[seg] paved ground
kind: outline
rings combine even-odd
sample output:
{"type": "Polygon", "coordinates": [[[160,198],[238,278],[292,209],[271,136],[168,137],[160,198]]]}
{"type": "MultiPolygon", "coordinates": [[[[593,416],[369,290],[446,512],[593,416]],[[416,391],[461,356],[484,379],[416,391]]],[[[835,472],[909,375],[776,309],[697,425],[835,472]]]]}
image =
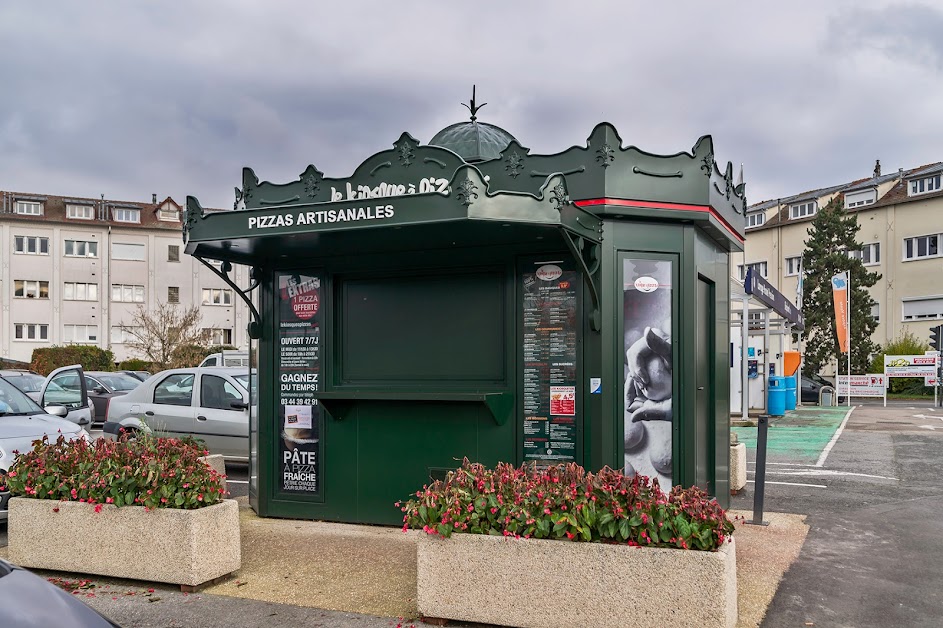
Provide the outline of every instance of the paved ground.
{"type": "MultiPolygon", "coordinates": [[[[857,406],[825,458],[809,449],[807,440],[798,439],[791,455],[785,442],[772,443],[780,434],[790,439],[796,420],[782,422],[793,427],[779,432],[775,420],[770,430],[771,450],[766,497],[767,511],[805,513],[811,531],[797,561],[785,576],[761,626],[772,628],[814,625],[857,628],[898,626],[938,628],[943,614],[943,540],[943,488],[939,466],[943,458],[943,412],[925,405],[897,403],[886,409],[879,405],[857,406]]],[[[753,504],[752,483],[745,493],[733,499],[735,508],[750,510],[753,504]]]]}

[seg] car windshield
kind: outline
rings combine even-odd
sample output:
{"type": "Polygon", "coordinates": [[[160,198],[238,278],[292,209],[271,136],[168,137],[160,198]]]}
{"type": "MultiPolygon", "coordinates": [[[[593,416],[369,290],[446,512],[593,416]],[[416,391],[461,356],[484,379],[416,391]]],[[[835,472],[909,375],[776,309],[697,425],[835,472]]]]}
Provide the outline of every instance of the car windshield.
{"type": "Polygon", "coordinates": [[[45,380],[42,376],[31,373],[24,373],[22,374],[7,376],[6,381],[10,383],[23,392],[39,392],[45,380]]]}
{"type": "Polygon", "coordinates": [[[0,417],[14,415],[26,415],[39,414],[44,412],[36,403],[20,390],[11,384],[7,379],[0,377],[0,417]]]}
{"type": "Polygon", "coordinates": [[[120,374],[99,375],[95,375],[96,379],[115,391],[130,391],[137,387],[142,382],[127,375],[120,374]]]}
{"type": "MultiPolygon", "coordinates": [[[[233,378],[239,383],[240,383],[245,390],[250,391],[250,375],[248,373],[244,374],[234,375],[233,378]]],[[[257,393],[258,379],[257,374],[253,373],[251,376],[251,396],[253,400],[257,399],[257,393]]]]}

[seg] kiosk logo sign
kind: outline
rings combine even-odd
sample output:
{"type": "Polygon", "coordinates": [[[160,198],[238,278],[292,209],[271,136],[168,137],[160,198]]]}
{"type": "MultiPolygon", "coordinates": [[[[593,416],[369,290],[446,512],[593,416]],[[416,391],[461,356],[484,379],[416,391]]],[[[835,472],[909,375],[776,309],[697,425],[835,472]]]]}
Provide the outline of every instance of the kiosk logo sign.
{"type": "Polygon", "coordinates": [[[634,286],[637,291],[644,293],[649,293],[653,292],[659,288],[659,282],[654,278],[647,276],[638,277],[634,282],[634,286]]]}
{"type": "Polygon", "coordinates": [[[543,281],[553,281],[561,277],[563,273],[562,269],[558,266],[553,264],[547,264],[538,268],[535,273],[537,278],[543,281]]]}

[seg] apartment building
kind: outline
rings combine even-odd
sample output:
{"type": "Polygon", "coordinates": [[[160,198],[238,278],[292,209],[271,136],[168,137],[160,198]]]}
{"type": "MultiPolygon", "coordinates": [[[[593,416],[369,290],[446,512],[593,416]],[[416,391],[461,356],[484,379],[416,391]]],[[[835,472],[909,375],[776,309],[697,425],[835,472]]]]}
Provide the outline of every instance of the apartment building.
{"type": "Polygon", "coordinates": [[[748,207],[745,252],[731,256],[731,274],[742,282],[747,268],[752,266],[787,297],[795,298],[801,270],[801,260],[810,225],[818,210],[836,197],[840,198],[846,211],[858,215],[860,248],[847,254],[860,258],[867,268],[883,276],[869,291],[875,303],[871,313],[879,322],[872,339],[880,345],[897,337],[905,330],[924,340],[928,339],[930,327],[943,323],[943,167],[942,162],[882,175],[879,160],[871,177],[752,205],[748,207]]]}
{"type": "MultiPolygon", "coordinates": [[[[29,362],[34,348],[72,343],[90,344],[113,350],[117,362],[133,356],[120,325],[132,325],[134,312],[141,304],[151,310],[160,302],[178,303],[184,307],[199,304],[204,328],[209,330],[214,343],[246,347],[247,308],[228,286],[208,268],[184,253],[181,231],[182,207],[170,197],[158,202],[155,194],[150,203],[132,202],[0,191],[0,357],[29,362]]],[[[247,286],[247,269],[237,266],[233,272],[237,285],[247,286]]]]}

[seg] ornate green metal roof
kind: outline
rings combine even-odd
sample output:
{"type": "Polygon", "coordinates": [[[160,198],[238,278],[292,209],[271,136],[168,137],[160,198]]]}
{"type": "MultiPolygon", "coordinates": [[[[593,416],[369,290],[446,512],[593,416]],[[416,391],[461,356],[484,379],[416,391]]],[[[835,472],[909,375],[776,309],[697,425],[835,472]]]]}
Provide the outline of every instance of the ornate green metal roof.
{"type": "Polygon", "coordinates": [[[472,121],[467,121],[451,125],[440,131],[430,140],[429,145],[448,149],[456,153],[468,163],[478,163],[500,157],[501,153],[515,138],[508,132],[494,125],[472,121]]]}

